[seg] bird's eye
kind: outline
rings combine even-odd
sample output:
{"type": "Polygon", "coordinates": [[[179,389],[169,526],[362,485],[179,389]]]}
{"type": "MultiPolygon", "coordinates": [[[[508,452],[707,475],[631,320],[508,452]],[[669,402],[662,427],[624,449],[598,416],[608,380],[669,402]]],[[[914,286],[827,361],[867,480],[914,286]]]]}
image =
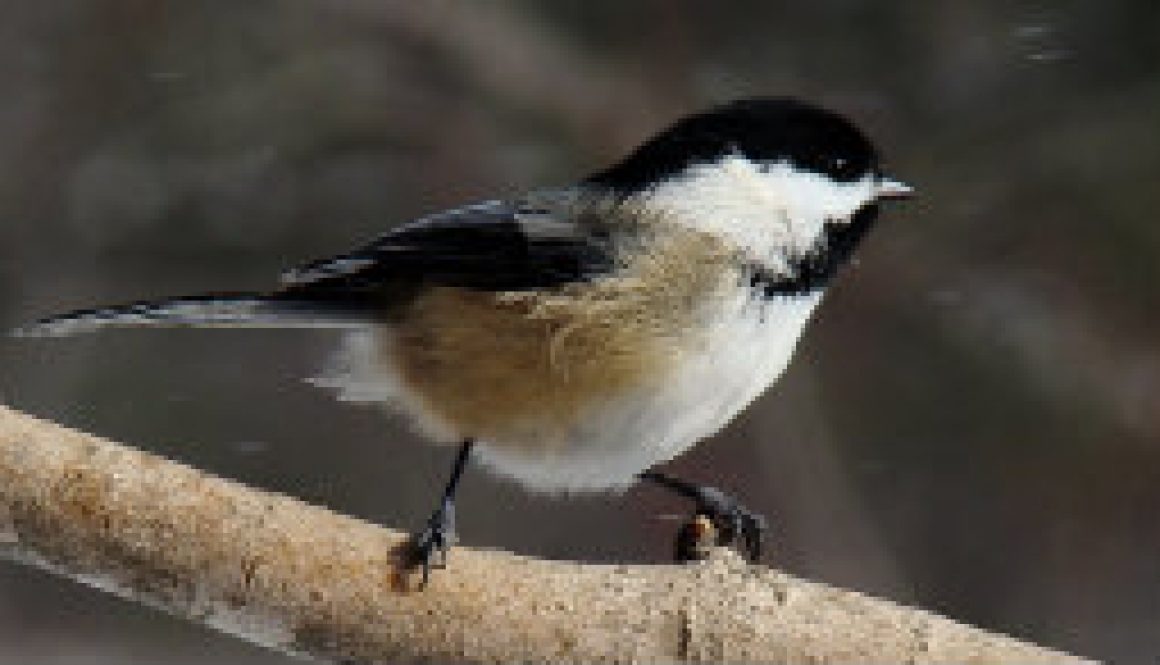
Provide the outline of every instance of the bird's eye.
{"type": "Polygon", "coordinates": [[[859,165],[853,160],[849,158],[835,155],[827,157],[823,161],[823,169],[827,174],[836,179],[842,181],[856,180],[860,173],[859,165]]]}

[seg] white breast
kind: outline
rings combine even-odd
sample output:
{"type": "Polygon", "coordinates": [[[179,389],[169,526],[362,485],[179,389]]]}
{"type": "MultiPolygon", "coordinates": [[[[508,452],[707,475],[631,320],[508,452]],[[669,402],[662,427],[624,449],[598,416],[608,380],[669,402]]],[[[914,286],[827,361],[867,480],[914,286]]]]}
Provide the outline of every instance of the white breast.
{"type": "Polygon", "coordinates": [[[653,465],[672,459],[704,438],[716,433],[774,382],[787,367],[800,334],[820,300],[821,293],[765,299],[748,290],[738,289],[735,297],[723,302],[698,348],[690,349],[663,387],[637,391],[594,406],[569,438],[568,446],[543,449],[539,453],[520,448],[480,446],[478,458],[499,473],[516,479],[530,488],[546,491],[586,491],[623,488],[634,482],[635,474],[653,465]]]}

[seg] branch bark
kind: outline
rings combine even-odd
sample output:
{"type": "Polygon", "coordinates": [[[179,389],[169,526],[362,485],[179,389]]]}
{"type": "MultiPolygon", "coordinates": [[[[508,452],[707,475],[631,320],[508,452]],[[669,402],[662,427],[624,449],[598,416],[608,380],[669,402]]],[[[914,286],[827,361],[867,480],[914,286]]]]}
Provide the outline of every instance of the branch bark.
{"type": "Polygon", "coordinates": [[[456,547],[449,569],[436,572],[428,588],[416,590],[411,574],[399,569],[397,553],[406,536],[282,496],[249,488],[140,451],[26,416],[0,406],[0,555],[34,565],[279,651],[336,663],[426,660],[489,663],[520,661],[571,662],[962,662],[1077,663],[1083,660],[954,622],[932,614],[745,564],[737,557],[721,551],[703,563],[687,565],[600,565],[538,560],[492,551],[456,547]]]}

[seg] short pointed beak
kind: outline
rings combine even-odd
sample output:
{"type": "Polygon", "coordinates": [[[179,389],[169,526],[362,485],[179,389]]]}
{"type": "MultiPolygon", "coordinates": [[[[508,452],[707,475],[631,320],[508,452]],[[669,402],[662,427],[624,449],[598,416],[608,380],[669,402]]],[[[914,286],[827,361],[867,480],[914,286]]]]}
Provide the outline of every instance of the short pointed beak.
{"type": "Polygon", "coordinates": [[[878,179],[875,188],[875,194],[876,198],[903,198],[911,196],[914,192],[914,188],[900,181],[883,176],[878,179]]]}

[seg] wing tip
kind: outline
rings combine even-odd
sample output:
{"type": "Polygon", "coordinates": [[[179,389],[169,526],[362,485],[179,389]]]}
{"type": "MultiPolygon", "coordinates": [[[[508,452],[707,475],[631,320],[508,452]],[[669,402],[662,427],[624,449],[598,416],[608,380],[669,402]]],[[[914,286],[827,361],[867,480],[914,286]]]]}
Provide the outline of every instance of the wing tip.
{"type": "Polygon", "coordinates": [[[285,271],[279,276],[280,284],[287,287],[298,286],[316,282],[328,278],[349,275],[375,263],[376,259],[363,256],[345,256],[337,258],[319,261],[285,271]]]}
{"type": "Polygon", "coordinates": [[[96,326],[87,325],[80,319],[64,319],[48,318],[7,330],[7,337],[15,339],[36,339],[59,338],[95,329],[96,326]]]}

